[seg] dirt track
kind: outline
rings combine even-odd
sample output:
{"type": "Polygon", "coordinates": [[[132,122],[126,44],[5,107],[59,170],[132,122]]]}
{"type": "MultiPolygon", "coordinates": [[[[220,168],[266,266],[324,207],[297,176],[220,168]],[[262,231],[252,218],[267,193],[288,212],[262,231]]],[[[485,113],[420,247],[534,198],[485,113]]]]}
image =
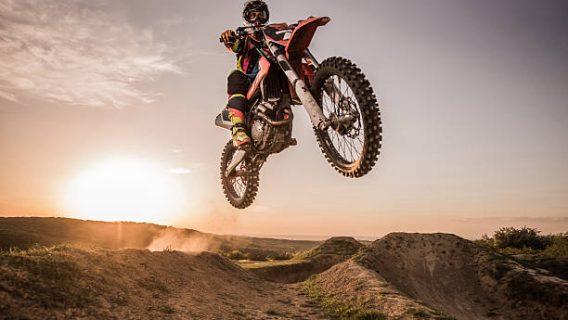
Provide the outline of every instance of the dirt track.
{"type": "MultiPolygon", "coordinates": [[[[329,292],[346,299],[373,304],[376,309],[384,311],[389,317],[395,318],[404,314],[388,311],[390,303],[398,306],[407,304],[410,297],[414,302],[419,301],[430,308],[420,312],[423,316],[432,310],[436,310],[461,320],[478,319],[529,319],[533,320],[568,319],[568,282],[535,269],[529,269],[510,259],[454,235],[444,234],[414,234],[394,233],[376,241],[368,247],[365,253],[316,277],[316,283],[325,288],[329,292]],[[380,283],[365,290],[352,290],[363,272],[366,284],[380,283]],[[394,294],[397,298],[391,301],[383,297],[394,294]],[[372,294],[372,290],[378,290],[378,294],[372,294]]],[[[406,309],[406,316],[410,312],[406,309]]]]}
{"type": "MultiPolygon", "coordinates": [[[[22,238],[27,249],[38,239],[43,243],[69,242],[74,245],[40,246],[26,250],[0,251],[0,319],[330,319],[329,313],[339,314],[347,319],[355,313],[365,316],[357,319],[383,319],[390,320],[431,319],[568,320],[568,282],[543,270],[527,267],[509,258],[454,235],[444,234],[390,234],[365,247],[352,238],[334,238],[309,251],[302,251],[300,262],[291,260],[283,264],[252,272],[214,253],[189,254],[170,250],[159,252],[137,249],[86,249],[90,238],[95,244],[105,243],[99,233],[112,235],[116,225],[96,224],[96,232],[92,232],[93,222],[63,221],[84,228],[66,233],[58,233],[41,225],[41,221],[35,218],[29,239],[23,228],[0,228],[0,239],[15,241],[22,238]],[[260,278],[283,282],[301,281],[315,272],[322,272],[299,284],[283,284],[267,281],[260,278]],[[51,232],[41,233],[44,228],[51,232]]],[[[140,244],[133,239],[144,239],[145,244],[164,239],[160,232],[139,232],[146,227],[132,224],[133,232],[123,232],[120,244],[140,244]]],[[[275,239],[256,240],[251,238],[256,249],[304,247],[307,243],[280,242],[275,239]]],[[[195,241],[194,233],[181,230],[174,239],[183,243],[195,241]]],[[[164,248],[176,247],[169,243],[162,243],[164,248]]],[[[25,223],[25,217],[15,222],[25,223]]],[[[60,225],[61,221],[46,221],[60,225]]]]}
{"type": "Polygon", "coordinates": [[[364,246],[352,237],[335,237],[327,240],[317,247],[302,254],[302,259],[288,261],[284,263],[275,263],[261,264],[257,267],[248,268],[250,271],[261,278],[272,282],[283,283],[295,283],[305,281],[311,276],[322,272],[337,264],[349,259],[364,246]]]}
{"type": "Polygon", "coordinates": [[[0,269],[0,319],[220,319],[327,319],[324,315],[292,286],[270,283],[260,279],[226,259],[211,253],[192,255],[179,252],[151,252],[143,250],[101,251],[88,251],[71,248],[57,248],[53,250],[40,250],[23,254],[2,255],[0,269]]]}

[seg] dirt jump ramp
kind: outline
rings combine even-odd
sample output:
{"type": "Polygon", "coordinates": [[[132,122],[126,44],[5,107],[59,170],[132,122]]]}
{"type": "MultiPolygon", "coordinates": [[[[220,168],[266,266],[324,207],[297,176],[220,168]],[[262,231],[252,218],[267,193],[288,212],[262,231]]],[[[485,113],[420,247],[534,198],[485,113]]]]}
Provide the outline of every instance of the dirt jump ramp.
{"type": "Polygon", "coordinates": [[[306,280],[311,276],[322,272],[337,264],[347,260],[364,247],[361,243],[351,237],[334,237],[327,240],[322,244],[306,253],[305,258],[295,263],[262,267],[249,270],[264,280],[280,283],[284,283],[288,284],[300,282],[306,280]]]}
{"type": "Polygon", "coordinates": [[[325,317],[305,299],[288,287],[264,281],[219,255],[211,253],[187,254],[179,252],[154,252],[133,249],[116,251],[102,250],[87,250],[70,247],[36,248],[28,251],[0,252],[0,320],[7,319],[135,319],[146,320],[165,319],[169,320],[204,319],[256,319],[260,320],[293,319],[321,319],[325,317]]]}
{"type": "Polygon", "coordinates": [[[568,319],[568,282],[535,269],[527,268],[513,260],[455,235],[445,234],[416,234],[392,233],[372,243],[365,252],[355,259],[361,265],[376,272],[396,289],[408,296],[428,306],[458,319],[470,320],[485,319],[568,319]]]}

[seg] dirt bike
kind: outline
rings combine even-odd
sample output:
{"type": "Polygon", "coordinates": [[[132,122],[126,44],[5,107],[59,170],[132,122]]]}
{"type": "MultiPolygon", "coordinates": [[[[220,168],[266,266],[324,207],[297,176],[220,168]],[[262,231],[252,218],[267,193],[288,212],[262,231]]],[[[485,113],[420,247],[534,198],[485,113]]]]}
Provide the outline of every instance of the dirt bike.
{"type": "MultiPolygon", "coordinates": [[[[319,64],[308,48],[317,29],[330,21],[329,17],[311,17],[290,26],[284,23],[237,28],[235,36],[243,38],[250,32],[262,39],[255,49],[261,54],[259,71],[246,96],[248,103],[245,126],[252,140],[248,148],[236,148],[230,140],[223,149],[220,166],[222,186],[227,199],[234,208],[243,209],[252,204],[257,194],[259,185],[259,172],[269,155],[279,153],[298,142],[292,137],[293,105],[303,105],[308,114],[321,149],[330,165],[345,176],[353,178],[364,176],[373,168],[380,152],[382,128],[377,100],[369,82],[359,68],[349,60],[338,57],[330,57],[319,64]]],[[[214,120],[217,126],[230,130],[232,125],[226,109],[214,120]]]]}

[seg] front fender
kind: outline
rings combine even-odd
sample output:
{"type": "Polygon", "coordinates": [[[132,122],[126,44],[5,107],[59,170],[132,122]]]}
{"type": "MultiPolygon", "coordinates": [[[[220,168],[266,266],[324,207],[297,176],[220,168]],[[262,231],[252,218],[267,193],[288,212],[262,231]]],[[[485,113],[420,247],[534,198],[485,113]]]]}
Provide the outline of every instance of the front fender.
{"type": "Polygon", "coordinates": [[[332,20],[328,17],[311,17],[307,19],[302,21],[298,25],[294,30],[285,48],[287,60],[294,60],[303,57],[305,51],[309,46],[318,27],[325,25],[332,20]]]}

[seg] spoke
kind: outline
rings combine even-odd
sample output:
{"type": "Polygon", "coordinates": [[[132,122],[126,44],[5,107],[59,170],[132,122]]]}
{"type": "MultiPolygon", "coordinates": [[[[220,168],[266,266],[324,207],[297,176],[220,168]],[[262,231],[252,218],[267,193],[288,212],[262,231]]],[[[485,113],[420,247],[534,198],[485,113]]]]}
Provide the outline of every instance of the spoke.
{"type": "Polygon", "coordinates": [[[325,102],[327,114],[328,117],[333,111],[333,108],[330,107],[330,105],[333,105],[333,100],[328,96],[330,95],[325,94],[325,102]]]}
{"type": "Polygon", "coordinates": [[[239,175],[230,177],[229,180],[230,189],[229,191],[236,197],[243,197],[246,190],[247,182],[246,171],[246,165],[243,161],[235,170],[235,172],[245,172],[245,176],[239,175]]]}
{"type": "Polygon", "coordinates": [[[352,163],[355,159],[355,156],[353,154],[353,148],[350,148],[352,147],[351,142],[352,141],[347,141],[346,139],[347,144],[350,146],[349,151],[350,156],[351,154],[351,161],[352,163]]]}
{"type": "Polygon", "coordinates": [[[335,81],[331,81],[332,85],[332,96],[330,97],[331,99],[331,101],[334,105],[335,101],[335,97],[336,93],[334,89],[335,83],[335,81]]]}
{"type": "Polygon", "coordinates": [[[324,83],[329,87],[333,88],[332,92],[327,92],[322,87],[322,108],[326,117],[329,117],[334,114],[339,117],[347,115],[356,116],[346,133],[342,133],[330,127],[326,132],[330,146],[329,147],[335,150],[336,155],[343,161],[349,163],[353,163],[359,159],[364,148],[364,136],[363,115],[355,94],[347,81],[338,75],[331,75],[324,83]],[[336,98],[341,98],[341,104],[336,104],[336,98]]]}
{"type": "Polygon", "coordinates": [[[364,146],[364,141],[359,137],[357,137],[357,141],[359,142],[361,149],[362,150],[364,146]]]}
{"type": "Polygon", "coordinates": [[[352,162],[353,162],[359,159],[360,155],[360,154],[355,145],[355,141],[354,143],[353,139],[349,139],[349,143],[351,147],[350,150],[352,158],[352,162]]]}
{"type": "Polygon", "coordinates": [[[338,136],[338,150],[341,156],[343,156],[343,151],[342,153],[343,146],[341,137],[338,136]]]}
{"type": "Polygon", "coordinates": [[[347,84],[345,91],[344,89],[344,92],[342,92],[344,98],[345,97],[350,97],[352,96],[348,95],[349,87],[347,84]]]}

